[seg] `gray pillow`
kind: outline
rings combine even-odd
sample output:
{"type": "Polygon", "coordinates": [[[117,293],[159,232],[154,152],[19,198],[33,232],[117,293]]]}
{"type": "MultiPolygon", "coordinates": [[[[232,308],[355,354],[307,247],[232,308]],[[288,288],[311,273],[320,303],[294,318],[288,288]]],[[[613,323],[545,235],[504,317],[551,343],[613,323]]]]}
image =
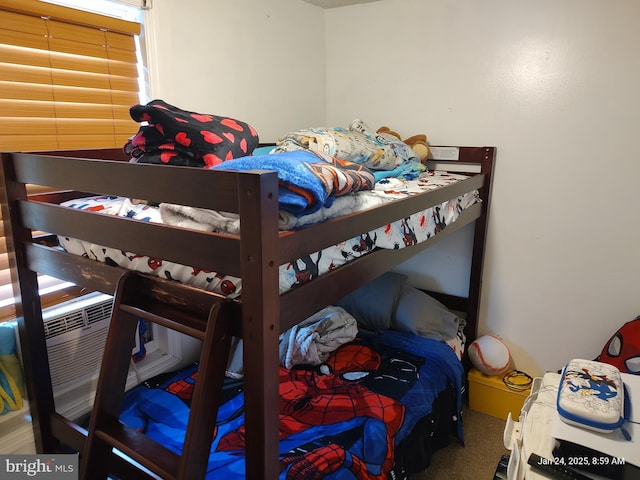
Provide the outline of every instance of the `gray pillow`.
{"type": "Polygon", "coordinates": [[[340,299],[336,304],[343,308],[357,320],[359,326],[370,331],[377,331],[391,327],[392,319],[398,297],[407,277],[401,274],[393,272],[387,272],[340,299]]]}
{"type": "Polygon", "coordinates": [[[451,311],[441,303],[424,292],[408,284],[404,284],[400,292],[396,306],[395,314],[392,320],[391,328],[429,338],[446,341],[456,337],[458,330],[465,326],[466,321],[451,311]]]}

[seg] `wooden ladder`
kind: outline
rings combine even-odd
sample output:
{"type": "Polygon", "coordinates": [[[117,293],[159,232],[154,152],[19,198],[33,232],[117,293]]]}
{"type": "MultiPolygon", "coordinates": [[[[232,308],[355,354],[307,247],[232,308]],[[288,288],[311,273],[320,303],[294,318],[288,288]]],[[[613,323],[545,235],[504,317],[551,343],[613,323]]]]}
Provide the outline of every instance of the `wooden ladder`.
{"type": "Polygon", "coordinates": [[[94,480],[108,478],[113,447],[163,480],[180,479],[201,479],[205,476],[230,347],[231,334],[229,308],[223,297],[212,293],[134,272],[127,272],[118,283],[92,414],[84,451],[81,459],[80,480],[94,480]],[[178,455],[134,429],[123,424],[118,419],[121,412],[136,327],[140,318],[199,339],[203,342],[197,379],[195,385],[182,454],[178,455]]]}

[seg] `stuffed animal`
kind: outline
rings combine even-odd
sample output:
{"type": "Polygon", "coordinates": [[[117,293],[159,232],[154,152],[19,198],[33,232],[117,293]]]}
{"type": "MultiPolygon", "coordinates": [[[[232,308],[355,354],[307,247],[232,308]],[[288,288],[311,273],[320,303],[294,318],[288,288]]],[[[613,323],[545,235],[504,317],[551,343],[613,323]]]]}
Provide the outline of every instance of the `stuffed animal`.
{"type": "Polygon", "coordinates": [[[402,140],[400,135],[386,126],[381,126],[376,132],[376,133],[392,137],[403,142],[411,147],[416,154],[421,160],[423,162],[427,159],[430,153],[429,146],[427,142],[427,138],[425,134],[417,134],[402,140]]]}

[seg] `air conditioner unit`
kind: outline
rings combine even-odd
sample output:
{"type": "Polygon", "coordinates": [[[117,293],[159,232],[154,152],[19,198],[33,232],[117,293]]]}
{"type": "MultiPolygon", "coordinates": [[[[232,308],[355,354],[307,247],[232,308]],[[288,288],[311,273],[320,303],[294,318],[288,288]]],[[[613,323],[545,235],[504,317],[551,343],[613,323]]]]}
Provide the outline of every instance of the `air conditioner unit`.
{"type": "MultiPolygon", "coordinates": [[[[95,292],[43,310],[43,319],[53,389],[57,412],[72,419],[76,419],[89,412],[92,406],[113,305],[113,297],[95,292]]],[[[145,343],[146,356],[131,366],[127,383],[128,389],[157,374],[181,367],[196,359],[200,344],[193,339],[174,331],[151,324],[151,340],[145,343]]]]}

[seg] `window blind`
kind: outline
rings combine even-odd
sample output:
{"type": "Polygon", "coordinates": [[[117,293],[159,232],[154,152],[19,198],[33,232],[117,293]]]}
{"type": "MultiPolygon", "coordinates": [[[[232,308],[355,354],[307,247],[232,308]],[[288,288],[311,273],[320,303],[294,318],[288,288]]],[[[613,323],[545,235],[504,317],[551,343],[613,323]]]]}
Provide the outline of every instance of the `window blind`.
{"type": "Polygon", "coordinates": [[[129,116],[129,107],[138,102],[138,79],[135,37],[140,31],[140,24],[32,0],[0,0],[0,149],[5,150],[42,150],[120,147],[136,132],[138,126],[129,116]]]}
{"type": "MultiPolygon", "coordinates": [[[[140,24],[35,0],[0,0],[0,151],[36,151],[99,148],[121,148],[140,126],[129,117],[129,107],[139,102],[138,72],[135,36],[140,34],[140,24]]],[[[12,317],[12,305],[5,301],[12,297],[5,233],[2,229],[0,241],[0,321],[12,317]]]]}

